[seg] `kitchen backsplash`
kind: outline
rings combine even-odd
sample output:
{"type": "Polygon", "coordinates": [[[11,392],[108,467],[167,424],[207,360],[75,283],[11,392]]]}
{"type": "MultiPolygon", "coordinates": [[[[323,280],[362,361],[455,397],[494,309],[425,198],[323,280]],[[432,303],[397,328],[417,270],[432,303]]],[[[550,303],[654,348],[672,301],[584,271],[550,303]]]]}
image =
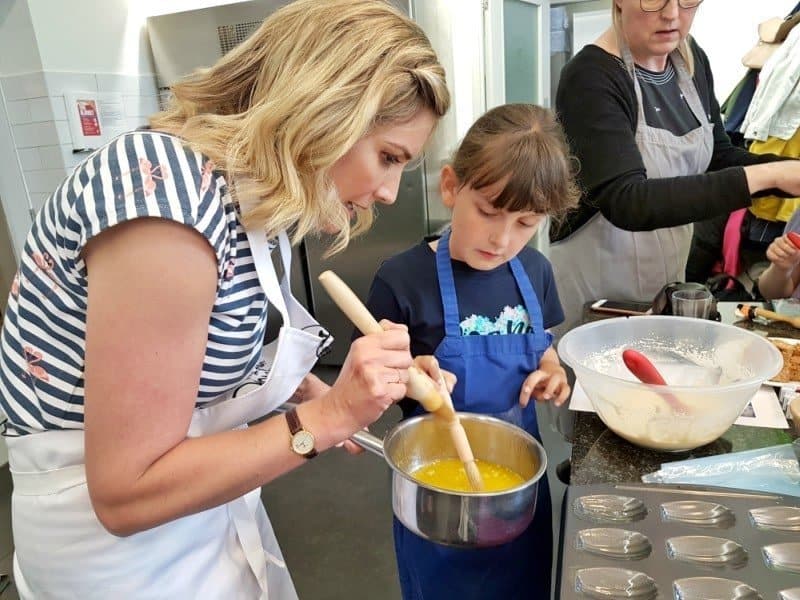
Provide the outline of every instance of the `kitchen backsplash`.
{"type": "Polygon", "coordinates": [[[6,102],[15,145],[33,208],[38,210],[63,179],[86,154],[74,153],[66,109],[65,94],[74,91],[122,93],[125,120],[130,130],[147,123],[147,117],[158,110],[159,106],[155,75],[126,75],[102,73],[60,72],[39,72],[5,76],[0,79],[6,102]]]}

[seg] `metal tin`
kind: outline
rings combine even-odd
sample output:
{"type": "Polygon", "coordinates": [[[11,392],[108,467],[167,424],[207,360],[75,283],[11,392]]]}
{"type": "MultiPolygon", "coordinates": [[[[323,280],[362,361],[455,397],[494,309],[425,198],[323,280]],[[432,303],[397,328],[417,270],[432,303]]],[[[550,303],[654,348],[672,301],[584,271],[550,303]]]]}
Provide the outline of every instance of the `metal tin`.
{"type": "Polygon", "coordinates": [[[766,600],[795,598],[800,584],[800,545],[797,541],[800,524],[800,498],[752,491],[684,484],[666,485],[622,483],[570,486],[565,502],[557,598],[561,600],[582,600],[588,598],[649,598],[656,600],[766,600]],[[586,543],[587,531],[598,531],[594,546],[586,543]],[[629,510],[642,505],[645,510],[629,510]]]}
{"type": "Polygon", "coordinates": [[[546,471],[547,461],[544,449],[536,439],[521,428],[492,417],[466,413],[458,413],[476,458],[508,467],[523,476],[525,483],[503,492],[455,492],[420,483],[409,474],[416,469],[437,459],[457,457],[446,424],[440,419],[431,415],[415,417],[402,422],[389,431],[382,441],[368,433],[358,432],[351,439],[366,449],[385,458],[392,470],[392,501],[394,515],[409,529],[427,540],[450,546],[472,548],[496,546],[513,540],[527,528],[533,519],[539,482],[546,471]]]}

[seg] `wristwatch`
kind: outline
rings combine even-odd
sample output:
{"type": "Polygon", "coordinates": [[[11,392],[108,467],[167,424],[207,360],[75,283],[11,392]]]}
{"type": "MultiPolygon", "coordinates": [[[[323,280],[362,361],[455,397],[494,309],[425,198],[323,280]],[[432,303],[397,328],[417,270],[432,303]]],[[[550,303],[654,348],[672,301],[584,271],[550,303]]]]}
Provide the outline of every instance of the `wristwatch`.
{"type": "Polygon", "coordinates": [[[296,410],[294,408],[285,413],[286,420],[288,425],[291,437],[290,442],[290,447],[293,452],[307,459],[315,457],[318,453],[315,448],[315,439],[312,433],[302,427],[296,410]]]}

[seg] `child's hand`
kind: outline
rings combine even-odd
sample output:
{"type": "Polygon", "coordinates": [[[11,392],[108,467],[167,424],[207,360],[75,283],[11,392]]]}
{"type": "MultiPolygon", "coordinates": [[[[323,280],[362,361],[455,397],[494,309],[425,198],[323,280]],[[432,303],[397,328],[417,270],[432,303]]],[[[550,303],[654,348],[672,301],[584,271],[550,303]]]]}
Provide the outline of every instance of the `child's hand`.
{"type": "Polygon", "coordinates": [[[337,447],[341,447],[345,449],[345,451],[352,455],[358,455],[363,453],[364,449],[360,446],[354,442],[348,439],[338,444],[337,443],[337,447]]]}
{"type": "MultiPolygon", "coordinates": [[[[451,392],[456,382],[456,376],[450,372],[440,369],[437,359],[430,355],[421,355],[413,359],[414,365],[432,378],[437,385],[442,378],[447,388],[448,392],[451,392]]],[[[355,455],[363,453],[364,449],[350,440],[346,440],[338,445],[344,448],[349,453],[355,455]]]]}
{"type": "Polygon", "coordinates": [[[457,380],[456,376],[448,371],[440,369],[437,359],[431,355],[421,355],[414,358],[414,365],[428,375],[437,385],[443,379],[448,392],[452,392],[457,380]]]}
{"type": "Polygon", "coordinates": [[[330,386],[314,375],[309,372],[288,401],[300,403],[313,399],[326,393],[330,388],[330,386]]]}
{"type": "Polygon", "coordinates": [[[558,362],[541,360],[539,369],[530,374],[523,383],[519,400],[522,407],[527,406],[532,395],[538,401],[553,401],[556,406],[561,406],[566,400],[570,392],[570,387],[567,382],[566,372],[558,362]]]}
{"type": "Polygon", "coordinates": [[[766,258],[777,267],[784,270],[789,271],[795,268],[800,262],[800,251],[789,239],[785,234],[774,239],[772,243],[768,246],[766,253],[766,258]]]}

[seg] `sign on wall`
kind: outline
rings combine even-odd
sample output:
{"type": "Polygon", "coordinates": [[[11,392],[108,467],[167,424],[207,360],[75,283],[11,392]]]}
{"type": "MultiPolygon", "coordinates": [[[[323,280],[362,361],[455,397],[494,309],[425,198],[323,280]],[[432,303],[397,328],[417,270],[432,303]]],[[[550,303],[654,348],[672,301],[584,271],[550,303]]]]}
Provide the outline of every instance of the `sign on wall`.
{"type": "Polygon", "coordinates": [[[122,94],[109,92],[67,92],[66,96],[67,108],[67,114],[74,152],[90,151],[96,149],[127,130],[122,94]]]}

